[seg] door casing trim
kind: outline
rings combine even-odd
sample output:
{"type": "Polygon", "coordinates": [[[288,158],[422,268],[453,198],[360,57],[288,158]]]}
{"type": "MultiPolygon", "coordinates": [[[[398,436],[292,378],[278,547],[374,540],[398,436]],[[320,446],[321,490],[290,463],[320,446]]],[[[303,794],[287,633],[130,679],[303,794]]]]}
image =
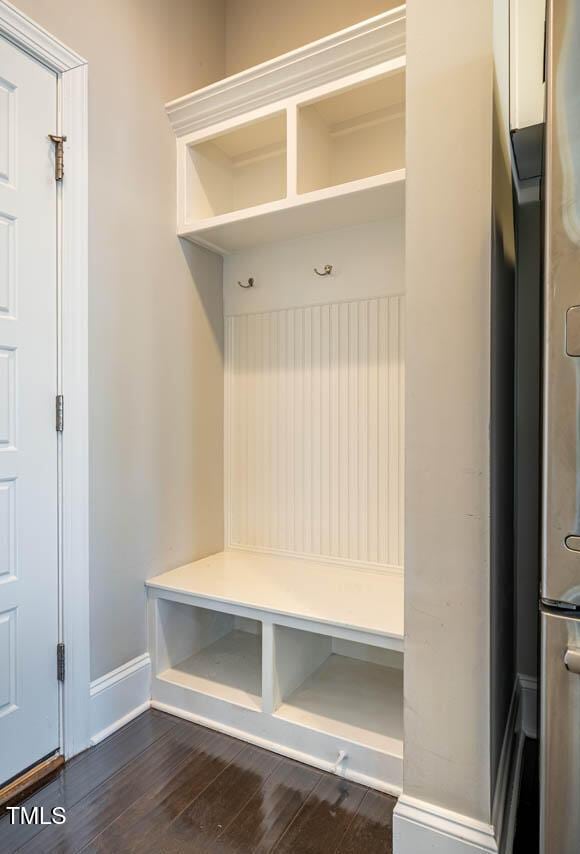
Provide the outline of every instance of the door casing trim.
{"type": "Polygon", "coordinates": [[[86,61],[5,0],[0,0],[0,35],[42,63],[56,74],[58,91],[58,127],[55,132],[67,136],[65,147],[65,176],[57,191],[59,224],[57,236],[58,270],[57,283],[59,299],[58,344],[59,359],[58,392],[65,395],[65,430],[59,437],[59,638],[66,645],[66,677],[60,688],[60,749],[66,759],[89,747],[90,650],[89,639],[89,456],[88,431],[88,66],[86,61]]]}

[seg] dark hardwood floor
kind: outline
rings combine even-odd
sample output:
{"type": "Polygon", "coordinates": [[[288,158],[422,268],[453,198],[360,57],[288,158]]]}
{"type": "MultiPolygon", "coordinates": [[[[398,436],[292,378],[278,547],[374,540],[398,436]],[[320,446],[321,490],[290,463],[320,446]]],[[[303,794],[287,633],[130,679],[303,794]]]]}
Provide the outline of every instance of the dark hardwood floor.
{"type": "Polygon", "coordinates": [[[0,820],[0,853],[16,852],[60,852],[165,854],[197,852],[311,854],[392,854],[392,814],[396,799],[157,711],[149,711],[91,750],[76,757],[19,806],[43,808],[46,822],[53,806],[66,808],[66,824],[10,824],[6,814],[0,820]]]}

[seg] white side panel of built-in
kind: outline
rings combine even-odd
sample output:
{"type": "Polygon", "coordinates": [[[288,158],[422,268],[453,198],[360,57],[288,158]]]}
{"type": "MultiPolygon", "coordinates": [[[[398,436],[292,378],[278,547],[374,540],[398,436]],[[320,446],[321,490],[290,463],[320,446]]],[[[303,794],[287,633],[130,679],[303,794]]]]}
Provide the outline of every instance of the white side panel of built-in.
{"type": "Polygon", "coordinates": [[[403,297],[394,296],[355,300],[230,317],[226,321],[226,401],[227,537],[230,545],[396,567],[403,565],[403,297]]]}

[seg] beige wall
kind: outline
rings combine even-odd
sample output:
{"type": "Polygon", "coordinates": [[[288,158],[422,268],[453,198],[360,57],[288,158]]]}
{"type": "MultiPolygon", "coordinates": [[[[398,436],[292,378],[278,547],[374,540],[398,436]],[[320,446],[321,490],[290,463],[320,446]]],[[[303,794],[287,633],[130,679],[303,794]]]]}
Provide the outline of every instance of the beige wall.
{"type": "Polygon", "coordinates": [[[267,60],[336,31],[400,5],[401,0],[311,0],[233,0],[226,0],[226,74],[232,74],[267,60]]]}
{"type": "Polygon", "coordinates": [[[406,592],[404,793],[489,823],[490,819],[490,476],[489,443],[490,405],[490,301],[493,49],[492,40],[492,1],[465,4],[464,0],[414,0],[408,4],[406,268],[407,317],[406,398],[406,592]]]}
{"type": "Polygon", "coordinates": [[[89,386],[91,461],[91,671],[93,679],[147,650],[143,580],[151,575],[222,547],[222,353],[221,260],[181,242],[175,237],[175,166],[174,139],[163,110],[163,103],[223,76],[224,3],[202,0],[14,0],[19,7],[88,60],[90,93],[89,386]]]}

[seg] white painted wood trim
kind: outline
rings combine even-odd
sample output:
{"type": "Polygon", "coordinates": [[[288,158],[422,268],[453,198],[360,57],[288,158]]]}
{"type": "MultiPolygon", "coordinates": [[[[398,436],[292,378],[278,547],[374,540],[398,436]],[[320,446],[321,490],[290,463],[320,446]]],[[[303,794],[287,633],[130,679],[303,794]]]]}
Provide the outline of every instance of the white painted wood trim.
{"type": "Polygon", "coordinates": [[[67,758],[85,749],[88,742],[88,686],[90,679],[89,627],[89,467],[88,388],[88,69],[86,64],[64,72],[61,79],[62,129],[67,138],[65,150],[65,175],[62,186],[63,206],[61,249],[61,284],[62,302],[61,335],[61,390],[65,397],[65,430],[62,435],[62,583],[63,637],[66,649],[67,675],[63,688],[64,710],[64,751],[67,758]]]}
{"type": "Polygon", "coordinates": [[[59,190],[60,218],[61,225],[58,236],[59,292],[61,307],[59,346],[59,387],[66,395],[65,433],[61,437],[60,460],[60,576],[61,638],[66,644],[67,675],[61,692],[61,749],[67,759],[89,745],[89,691],[90,675],[89,646],[88,443],[88,366],[87,333],[88,277],[88,93],[86,61],[55,38],[5,0],[0,0],[0,35],[37,59],[57,74],[59,95],[59,131],[68,136],[65,158],[65,178],[59,190]]]}
{"type": "MultiPolygon", "coordinates": [[[[305,764],[312,766],[376,790],[385,792],[396,797],[401,793],[401,787],[395,784],[354,769],[344,769],[341,773],[337,773],[337,763],[323,759],[318,753],[303,751],[286,743],[262,735],[245,728],[238,728],[217,715],[207,716],[153,698],[150,705],[153,708],[226,734],[305,764]]],[[[272,715],[263,715],[263,726],[275,731],[284,727],[286,731],[290,730],[298,734],[298,741],[304,740],[314,744],[318,742],[322,750],[328,749],[328,745],[342,743],[340,739],[321,733],[317,733],[279,719],[272,715]]],[[[221,702],[203,697],[203,701],[208,703],[212,709],[221,702]]],[[[242,715],[253,715],[257,714],[243,708],[242,715]]],[[[393,759],[394,764],[399,760],[393,759]]]]}
{"type": "Polygon", "coordinates": [[[141,705],[134,708],[130,712],[94,734],[90,739],[90,747],[95,746],[113,734],[127,724],[151,708],[151,701],[148,700],[141,705]]]}
{"type": "Polygon", "coordinates": [[[59,75],[80,66],[86,65],[86,60],[52,36],[44,29],[11,4],[4,0],[0,1],[0,34],[37,59],[59,75]]]}
{"type": "Polygon", "coordinates": [[[95,680],[91,682],[90,689],[90,694],[91,698],[97,696],[105,691],[118,685],[119,683],[145,668],[150,667],[150,658],[149,653],[145,653],[127,662],[95,680]]]}
{"type": "Polygon", "coordinates": [[[449,811],[435,805],[403,795],[395,809],[394,829],[395,851],[400,854],[472,854],[476,852],[495,852],[500,851],[504,854],[512,854],[521,779],[523,748],[526,737],[536,738],[535,729],[537,679],[517,674],[515,679],[502,746],[492,809],[492,825],[487,825],[449,811]]]}
{"type": "Polygon", "coordinates": [[[394,809],[393,833],[394,851],[398,854],[498,854],[498,848],[492,826],[469,817],[403,794],[394,809]]]}
{"type": "Polygon", "coordinates": [[[94,746],[150,707],[151,689],[151,663],[149,654],[143,654],[94,681],[90,684],[90,723],[91,731],[90,744],[94,746]]]}
{"type": "Polygon", "coordinates": [[[179,136],[210,126],[274,102],[400,56],[405,53],[405,5],[391,10],[220,81],[168,103],[166,109],[173,131],[179,136]]]}

